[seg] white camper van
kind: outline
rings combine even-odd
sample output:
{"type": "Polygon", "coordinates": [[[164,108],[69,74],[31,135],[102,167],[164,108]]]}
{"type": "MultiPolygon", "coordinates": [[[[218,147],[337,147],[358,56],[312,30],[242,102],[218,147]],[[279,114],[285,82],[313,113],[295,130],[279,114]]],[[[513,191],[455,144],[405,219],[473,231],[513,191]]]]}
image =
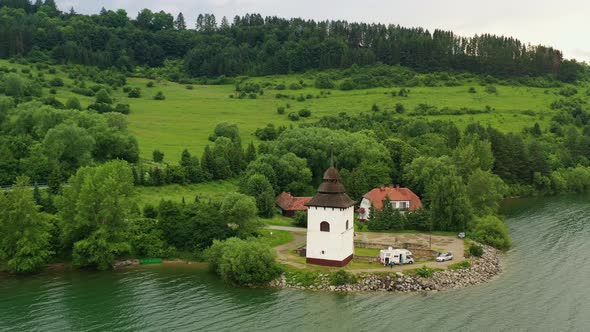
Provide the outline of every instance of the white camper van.
{"type": "Polygon", "coordinates": [[[390,247],[387,249],[380,250],[380,254],[379,256],[380,262],[384,265],[388,265],[392,262],[395,264],[414,264],[414,259],[412,254],[409,250],[403,249],[394,249],[390,247]]]}

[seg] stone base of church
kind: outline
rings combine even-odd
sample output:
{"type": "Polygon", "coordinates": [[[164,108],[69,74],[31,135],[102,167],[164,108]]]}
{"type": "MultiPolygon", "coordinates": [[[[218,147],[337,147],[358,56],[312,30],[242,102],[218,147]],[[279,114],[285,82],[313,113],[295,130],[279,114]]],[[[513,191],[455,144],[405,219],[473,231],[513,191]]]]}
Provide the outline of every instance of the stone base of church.
{"type": "Polygon", "coordinates": [[[306,259],[306,263],[311,264],[324,266],[339,267],[343,267],[347,265],[353,258],[353,257],[352,253],[350,256],[341,261],[335,260],[331,260],[307,257],[306,259]]]}

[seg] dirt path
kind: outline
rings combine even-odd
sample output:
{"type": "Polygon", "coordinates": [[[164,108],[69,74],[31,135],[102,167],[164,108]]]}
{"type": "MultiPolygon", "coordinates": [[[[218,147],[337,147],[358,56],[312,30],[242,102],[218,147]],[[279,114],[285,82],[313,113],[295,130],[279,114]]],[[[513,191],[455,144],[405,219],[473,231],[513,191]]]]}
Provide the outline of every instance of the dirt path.
{"type": "MultiPolygon", "coordinates": [[[[459,261],[463,260],[464,242],[457,238],[449,236],[442,236],[417,233],[388,233],[366,232],[356,232],[355,240],[365,242],[386,243],[413,243],[428,246],[432,243],[432,248],[439,251],[449,251],[454,253],[454,260],[445,262],[438,262],[432,261],[403,265],[397,265],[392,268],[382,266],[378,263],[374,263],[375,268],[347,268],[347,271],[356,273],[371,272],[393,272],[409,270],[425,265],[431,268],[445,268],[459,261]]],[[[283,226],[267,226],[267,228],[276,230],[289,231],[294,235],[294,239],[288,243],[275,247],[279,260],[284,263],[299,268],[309,268],[308,265],[294,261],[293,250],[305,244],[306,240],[306,228],[283,226]]]]}
{"type": "Polygon", "coordinates": [[[297,262],[292,261],[291,257],[291,252],[298,247],[303,246],[306,242],[306,229],[304,228],[287,227],[281,226],[270,226],[267,228],[278,230],[283,230],[290,231],[293,235],[293,240],[287,243],[278,246],[274,248],[276,250],[277,254],[279,260],[284,263],[298,268],[306,268],[305,264],[301,264],[297,262]],[[284,229],[289,228],[291,229],[284,229]]]}

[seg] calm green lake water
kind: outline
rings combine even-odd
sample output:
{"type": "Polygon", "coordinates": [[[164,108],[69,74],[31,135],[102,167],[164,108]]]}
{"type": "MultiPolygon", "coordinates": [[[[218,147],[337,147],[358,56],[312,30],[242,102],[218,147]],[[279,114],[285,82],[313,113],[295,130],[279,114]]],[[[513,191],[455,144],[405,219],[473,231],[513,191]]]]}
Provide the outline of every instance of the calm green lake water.
{"type": "Polygon", "coordinates": [[[515,245],[505,258],[505,272],[489,283],[464,289],[425,294],[372,293],[348,295],[291,290],[239,289],[227,287],[201,268],[193,266],[147,266],[131,270],[99,273],[79,272],[46,274],[23,278],[0,276],[0,331],[40,330],[45,331],[141,331],[265,330],[348,331],[417,330],[440,331],[507,331],[520,330],[543,331],[581,331],[590,329],[590,196],[522,200],[507,202],[505,209],[515,245]]]}

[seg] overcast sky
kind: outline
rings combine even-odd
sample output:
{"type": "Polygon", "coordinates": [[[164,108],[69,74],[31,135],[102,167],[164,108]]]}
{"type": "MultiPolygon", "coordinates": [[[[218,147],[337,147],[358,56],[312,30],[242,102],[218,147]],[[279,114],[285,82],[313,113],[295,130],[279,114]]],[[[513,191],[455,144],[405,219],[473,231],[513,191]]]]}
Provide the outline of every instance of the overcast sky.
{"type": "Polygon", "coordinates": [[[513,36],[527,43],[552,46],[562,50],[566,58],[573,58],[583,61],[590,61],[590,0],[497,0],[493,1],[461,0],[332,0],[325,1],[313,0],[107,0],[99,1],[77,0],[56,0],[61,10],[69,10],[70,6],[80,13],[96,13],[103,7],[110,9],[124,8],[133,19],[141,8],[148,8],[154,11],[164,10],[175,15],[182,11],[188,23],[192,24],[199,13],[214,13],[220,22],[222,16],[230,17],[247,13],[259,13],[265,16],[274,15],[287,18],[298,17],[320,20],[331,19],[344,19],[350,21],[375,22],[399,24],[403,26],[420,26],[431,30],[437,28],[451,30],[460,35],[469,36],[474,34],[489,33],[513,36]]]}

